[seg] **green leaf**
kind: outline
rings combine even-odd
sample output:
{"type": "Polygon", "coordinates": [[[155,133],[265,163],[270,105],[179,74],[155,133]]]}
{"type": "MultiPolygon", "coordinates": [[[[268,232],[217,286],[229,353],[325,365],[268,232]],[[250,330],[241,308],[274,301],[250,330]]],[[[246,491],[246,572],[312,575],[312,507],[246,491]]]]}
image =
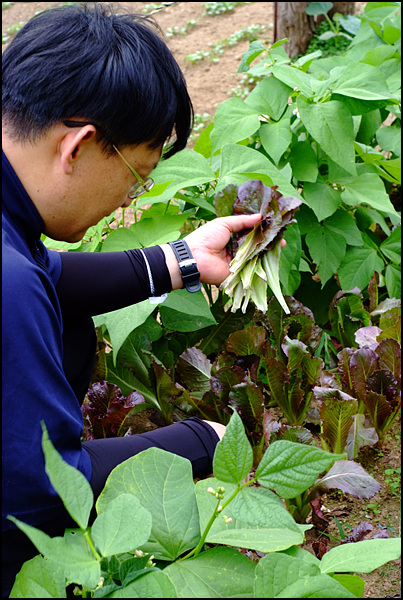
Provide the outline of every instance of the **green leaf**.
{"type": "Polygon", "coordinates": [[[256,40],[251,43],[249,49],[242,55],[242,59],[237,71],[238,73],[247,72],[251,63],[264,51],[266,50],[261,41],[260,40],[256,40]]]}
{"type": "Polygon", "coordinates": [[[262,459],[256,472],[256,477],[261,485],[274,490],[283,498],[293,498],[309,488],[314,482],[319,474],[326,469],[335,461],[346,457],[346,454],[331,454],[320,449],[284,440],[280,440],[271,444],[262,459]]]}
{"type": "Polygon", "coordinates": [[[285,196],[292,196],[302,199],[298,192],[289,182],[279,170],[274,166],[272,162],[261,153],[251,148],[234,144],[227,144],[222,150],[221,154],[222,158],[219,182],[215,191],[221,190],[229,184],[241,184],[252,179],[265,179],[270,179],[268,185],[278,184],[278,191],[285,196]],[[254,174],[253,178],[250,174],[254,174]]]}
{"type": "Polygon", "coordinates": [[[341,166],[349,173],[356,175],[355,157],[354,144],[354,126],[352,116],[349,110],[342,102],[336,101],[331,101],[315,104],[309,104],[299,96],[297,100],[297,104],[301,119],[310,135],[317,141],[323,151],[335,162],[341,166]]]}
{"type": "Polygon", "coordinates": [[[44,558],[39,555],[23,564],[17,576],[9,597],[12,598],[66,598],[65,580],[64,571],[62,565],[44,558]]]}
{"type": "MultiPolygon", "coordinates": [[[[137,207],[154,202],[166,202],[173,198],[178,191],[184,188],[203,184],[215,180],[215,175],[208,162],[205,157],[191,149],[186,148],[168,159],[160,161],[153,173],[153,178],[156,184],[151,191],[141,197],[137,202],[137,207]]],[[[199,196],[198,200],[198,204],[210,212],[214,212],[213,208],[199,196]]]]}
{"type": "Polygon", "coordinates": [[[227,100],[220,104],[215,114],[214,121],[214,126],[211,134],[212,154],[228,143],[235,143],[252,135],[258,130],[260,126],[259,113],[253,108],[240,99],[235,97],[227,100]]]}
{"type": "Polygon", "coordinates": [[[388,99],[393,97],[389,89],[385,79],[379,68],[371,65],[366,64],[362,63],[352,63],[348,65],[339,79],[333,84],[332,89],[333,93],[365,100],[379,100],[388,99]]]}
{"type": "Polygon", "coordinates": [[[82,544],[73,544],[68,542],[66,538],[58,537],[52,538],[40,530],[19,521],[12,516],[7,517],[11,520],[26,534],[42,555],[58,564],[63,565],[65,577],[71,582],[83,585],[90,589],[96,588],[101,574],[99,563],[90,551],[89,547],[82,544]]]}
{"type": "Polygon", "coordinates": [[[310,97],[312,94],[312,88],[311,83],[313,78],[308,74],[294,66],[285,65],[276,63],[271,69],[274,76],[276,78],[292,89],[296,87],[306,96],[310,97]]]}
{"type": "Polygon", "coordinates": [[[329,217],[335,213],[341,202],[341,196],[339,191],[324,183],[319,181],[320,182],[313,183],[305,182],[303,189],[304,202],[313,210],[319,222],[329,217]]]}
{"type": "Polygon", "coordinates": [[[394,298],[401,298],[401,270],[393,265],[387,265],[385,272],[385,282],[389,297],[394,298]]]}
{"type": "Polygon", "coordinates": [[[365,173],[352,181],[345,184],[345,188],[341,195],[343,201],[350,206],[358,206],[361,204],[368,205],[377,210],[388,213],[395,216],[398,216],[386,192],[384,184],[379,176],[373,173],[365,173]]]}
{"type": "Polygon", "coordinates": [[[179,237],[180,231],[187,219],[187,214],[179,215],[165,215],[164,218],[149,218],[143,217],[138,223],[134,223],[130,228],[121,227],[109,234],[102,246],[102,252],[110,252],[123,251],[138,248],[142,248],[167,243],[179,237]]]}
{"type": "Polygon", "coordinates": [[[326,227],[319,224],[312,224],[311,230],[306,236],[306,243],[309,249],[310,255],[317,266],[319,278],[321,279],[322,289],[325,284],[337,271],[346,253],[346,242],[344,237],[327,229],[326,227]]]}
{"type": "Polygon", "coordinates": [[[195,558],[177,562],[168,566],[164,571],[169,577],[177,589],[179,598],[217,598],[252,597],[255,572],[255,564],[234,548],[217,547],[201,553],[195,558]]]}
{"type": "Polygon", "coordinates": [[[103,557],[135,550],[147,542],[151,531],[151,516],[148,510],[142,507],[139,500],[131,494],[127,493],[123,493],[111,500],[101,513],[98,515],[93,524],[91,530],[92,538],[103,557]]]}
{"type": "Polygon", "coordinates": [[[389,539],[377,539],[365,540],[355,543],[338,546],[325,553],[320,564],[321,573],[348,572],[369,573],[386,563],[393,560],[397,560],[401,554],[401,538],[391,538],[389,539]]]}
{"type": "Polygon", "coordinates": [[[86,478],[82,473],[72,466],[65,462],[61,456],[54,447],[49,437],[45,423],[41,421],[43,434],[42,439],[42,447],[45,457],[46,465],[45,469],[54,488],[62,500],[66,509],[74,520],[83,530],[87,527],[91,510],[94,502],[94,497],[91,486],[86,478]]]}
{"type": "Polygon", "coordinates": [[[148,542],[142,546],[142,550],[152,553],[159,559],[171,561],[187,550],[196,546],[199,540],[200,534],[198,522],[198,514],[194,490],[191,464],[188,460],[157,448],[149,448],[117,466],[109,476],[104,489],[99,497],[96,505],[97,511],[102,512],[106,503],[118,494],[129,493],[137,497],[143,507],[151,513],[152,519],[152,528],[150,537],[148,542]]]}
{"type": "Polygon", "coordinates": [[[256,576],[254,592],[254,598],[290,598],[319,597],[324,598],[355,597],[331,577],[321,574],[317,565],[302,561],[286,554],[280,553],[276,554],[270,554],[260,560],[256,568],[256,576]]]}
{"type": "Polygon", "coordinates": [[[163,325],[168,329],[175,331],[187,332],[218,324],[213,316],[202,292],[189,293],[185,288],[171,292],[166,300],[160,307],[160,314],[163,325]]]}
{"type": "Polygon", "coordinates": [[[380,248],[383,254],[392,261],[398,264],[402,263],[401,262],[401,226],[399,225],[396,229],[395,228],[388,238],[381,243],[380,248]]]}
{"type": "Polygon", "coordinates": [[[300,529],[289,512],[287,511],[280,498],[268,489],[248,486],[242,488],[230,506],[233,515],[241,521],[250,525],[266,529],[275,529],[284,528],[301,533],[300,529]]]}
{"type": "Polygon", "coordinates": [[[150,304],[148,300],[129,306],[107,313],[103,317],[103,321],[106,325],[110,336],[113,349],[113,357],[115,366],[118,352],[128,336],[133,330],[143,324],[155,309],[155,305],[150,304]]]}
{"type": "Polygon", "coordinates": [[[302,141],[293,144],[290,152],[289,159],[294,177],[299,181],[315,183],[319,174],[316,154],[309,141],[302,141]]]}
{"type": "Polygon", "coordinates": [[[143,575],[127,586],[108,595],[107,598],[177,598],[178,596],[174,585],[170,578],[165,571],[154,570],[143,575]]]}
{"type": "Polygon", "coordinates": [[[306,14],[310,16],[327,14],[333,7],[333,3],[331,2],[309,2],[305,10],[306,14]]]}
{"type": "Polygon", "coordinates": [[[346,210],[340,209],[324,220],[324,225],[327,229],[344,237],[346,241],[346,243],[352,246],[362,246],[364,243],[360,231],[357,226],[356,221],[352,215],[348,212],[346,210]]]}
{"type": "Polygon", "coordinates": [[[277,122],[272,121],[262,124],[259,131],[259,135],[264,149],[274,161],[276,165],[277,165],[281,157],[288,148],[292,139],[292,133],[290,127],[290,117],[285,117],[277,122]]]}
{"type": "Polygon", "coordinates": [[[272,120],[277,121],[280,119],[288,105],[288,98],[292,92],[292,88],[286,85],[274,77],[267,77],[258,83],[246,99],[245,103],[261,115],[268,115],[272,120]]]}
{"type": "Polygon", "coordinates": [[[244,426],[238,414],[234,411],[226,428],[224,436],[216,446],[213,462],[213,471],[215,476],[222,481],[240,484],[248,474],[253,464],[253,452],[245,433],[244,426]]]}
{"type": "Polygon", "coordinates": [[[401,157],[401,128],[399,127],[381,126],[376,133],[376,137],[379,144],[384,151],[389,151],[393,152],[396,156],[401,157]]]}
{"type": "MultiPolygon", "coordinates": [[[[206,539],[208,543],[216,543],[258,550],[262,552],[274,552],[286,549],[291,546],[303,543],[305,526],[297,525],[285,508],[281,509],[279,503],[271,498],[266,506],[267,497],[261,497],[255,502],[249,498],[250,502],[247,501],[247,506],[251,507],[253,502],[255,517],[263,503],[266,507],[263,514],[258,517],[261,523],[266,522],[266,527],[255,524],[251,524],[238,518],[235,513],[239,511],[248,512],[242,506],[242,500],[238,501],[238,497],[243,495],[244,491],[257,488],[242,488],[234,500],[227,505],[223,511],[227,517],[231,518],[232,522],[226,524],[220,516],[215,519],[206,539]]],[[[236,491],[238,487],[234,484],[220,481],[214,477],[197,482],[196,487],[196,495],[199,512],[201,532],[205,529],[217,504],[216,497],[207,492],[208,486],[215,489],[219,486],[225,487],[225,496],[223,502],[228,500],[236,491]]],[[[247,519],[251,521],[251,515],[247,519]]]]}
{"type": "Polygon", "coordinates": [[[356,575],[333,574],[332,578],[337,581],[351,593],[357,598],[364,598],[365,581],[356,575]]]}
{"type": "Polygon", "coordinates": [[[357,286],[361,290],[365,289],[368,284],[375,270],[379,273],[383,271],[384,265],[383,261],[379,256],[375,248],[371,247],[367,244],[362,248],[354,247],[348,247],[344,258],[338,269],[338,274],[341,287],[344,290],[349,290],[357,286]]]}

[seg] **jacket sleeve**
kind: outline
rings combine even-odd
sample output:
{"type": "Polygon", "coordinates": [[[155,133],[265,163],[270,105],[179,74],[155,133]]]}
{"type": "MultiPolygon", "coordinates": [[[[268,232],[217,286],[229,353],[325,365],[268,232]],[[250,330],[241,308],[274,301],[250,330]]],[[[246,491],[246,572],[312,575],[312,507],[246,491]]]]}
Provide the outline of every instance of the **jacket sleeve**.
{"type": "Polygon", "coordinates": [[[172,290],[172,285],[168,269],[166,265],[164,252],[158,245],[144,250],[133,250],[122,252],[98,253],[60,253],[62,265],[61,274],[58,280],[56,288],[63,316],[93,316],[128,306],[143,301],[152,295],[159,296],[172,290]],[[151,293],[150,280],[144,256],[145,254],[154,284],[154,294],[151,293]]]}

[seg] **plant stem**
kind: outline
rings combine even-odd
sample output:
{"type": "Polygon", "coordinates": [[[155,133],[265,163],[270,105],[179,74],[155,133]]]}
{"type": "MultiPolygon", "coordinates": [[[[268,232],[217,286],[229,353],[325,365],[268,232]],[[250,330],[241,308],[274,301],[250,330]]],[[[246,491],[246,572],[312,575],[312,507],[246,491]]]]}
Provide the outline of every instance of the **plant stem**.
{"type": "Polygon", "coordinates": [[[100,561],[102,558],[98,553],[96,550],[93,542],[89,532],[90,531],[86,530],[84,532],[84,536],[90,548],[96,559],[96,560],[100,561]]]}

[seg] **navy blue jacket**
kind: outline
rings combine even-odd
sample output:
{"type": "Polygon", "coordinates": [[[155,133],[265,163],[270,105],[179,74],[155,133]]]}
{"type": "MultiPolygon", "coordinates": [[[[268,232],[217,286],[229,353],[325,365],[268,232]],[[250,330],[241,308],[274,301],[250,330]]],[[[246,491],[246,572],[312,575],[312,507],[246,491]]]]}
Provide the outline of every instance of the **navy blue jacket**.
{"type": "MultiPolygon", "coordinates": [[[[3,426],[3,530],[16,527],[6,516],[10,514],[27,523],[36,526],[59,517],[64,508],[46,474],[41,444],[42,435],[41,420],[45,422],[51,440],[65,461],[79,470],[90,480],[92,471],[89,455],[81,446],[83,422],[79,396],[69,375],[70,357],[64,356],[64,337],[69,334],[69,326],[77,323],[78,318],[90,320],[91,316],[119,308],[146,299],[151,293],[147,271],[142,254],[139,250],[111,253],[60,253],[48,250],[39,239],[45,224],[3,152],[2,192],[3,196],[2,282],[3,290],[2,322],[3,426]],[[105,292],[105,273],[110,273],[113,283],[105,292]],[[97,276],[100,281],[98,290],[96,284],[97,276]]],[[[171,281],[161,248],[156,246],[146,251],[156,286],[155,296],[171,291],[171,281]]]]}
{"type": "Polygon", "coordinates": [[[47,250],[40,240],[44,223],[3,152],[2,271],[3,302],[2,309],[3,390],[2,394],[3,412],[3,530],[14,526],[5,518],[8,513],[33,526],[57,517],[61,503],[46,474],[41,444],[42,432],[40,422],[44,420],[52,442],[67,462],[81,471],[90,480],[92,468],[89,456],[81,447],[80,439],[83,429],[83,421],[80,404],[67,380],[63,369],[62,314],[55,288],[61,273],[61,259],[59,253],[47,250]]]}

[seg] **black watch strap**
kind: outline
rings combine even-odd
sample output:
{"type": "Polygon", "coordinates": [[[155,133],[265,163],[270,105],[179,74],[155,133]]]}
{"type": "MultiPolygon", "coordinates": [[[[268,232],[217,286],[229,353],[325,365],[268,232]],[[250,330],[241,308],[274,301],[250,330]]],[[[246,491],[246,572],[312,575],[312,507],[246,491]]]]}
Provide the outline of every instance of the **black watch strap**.
{"type": "Polygon", "coordinates": [[[183,283],[188,292],[195,292],[200,291],[201,287],[200,278],[200,274],[197,268],[196,262],[192,255],[187,243],[182,239],[180,239],[169,243],[178,261],[180,271],[183,283]]]}

